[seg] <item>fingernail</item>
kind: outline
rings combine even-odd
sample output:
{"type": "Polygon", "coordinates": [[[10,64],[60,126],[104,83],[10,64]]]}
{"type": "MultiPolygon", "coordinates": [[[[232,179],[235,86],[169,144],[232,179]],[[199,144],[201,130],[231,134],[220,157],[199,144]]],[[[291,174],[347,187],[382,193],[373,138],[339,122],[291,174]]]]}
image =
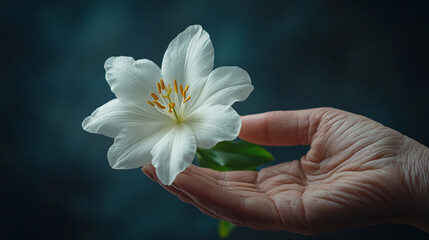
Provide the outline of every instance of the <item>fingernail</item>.
{"type": "Polygon", "coordinates": [[[145,174],[146,175],[151,179],[151,180],[156,181],[154,177],[151,173],[149,169],[145,166],[144,167],[143,165],[142,170],[145,174]]]}

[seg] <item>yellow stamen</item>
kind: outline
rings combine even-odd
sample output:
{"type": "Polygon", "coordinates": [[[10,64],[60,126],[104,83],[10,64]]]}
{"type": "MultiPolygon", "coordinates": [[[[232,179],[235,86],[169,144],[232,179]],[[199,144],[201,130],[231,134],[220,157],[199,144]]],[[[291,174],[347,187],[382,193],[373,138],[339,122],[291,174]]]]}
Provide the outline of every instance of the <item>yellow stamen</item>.
{"type": "Polygon", "coordinates": [[[180,86],[180,90],[182,97],[184,96],[183,93],[183,87],[181,83],[180,86]]]}
{"type": "Polygon", "coordinates": [[[171,113],[175,106],[175,103],[173,102],[169,104],[168,103],[169,108],[169,112],[171,113]]]}
{"type": "Polygon", "coordinates": [[[163,79],[160,79],[161,87],[161,89],[165,90],[163,89],[165,89],[165,85],[163,79]]]}
{"type": "Polygon", "coordinates": [[[189,96],[182,102],[185,103],[191,99],[191,96],[189,96]]]}
{"type": "Polygon", "coordinates": [[[167,85],[162,78],[156,83],[157,91],[159,93],[152,92],[149,94],[153,97],[153,101],[147,101],[148,104],[154,107],[159,111],[165,114],[174,114],[175,119],[179,122],[183,121],[182,120],[182,112],[183,110],[182,105],[190,100],[192,96],[187,96],[187,92],[189,89],[189,84],[184,88],[182,84],[178,84],[178,80],[174,79],[173,83],[167,85]],[[178,102],[178,103],[172,102],[178,100],[179,89],[182,97],[182,103],[178,102]],[[178,104],[180,112],[175,108],[178,104]],[[172,97],[173,90],[174,93],[172,97]]]}
{"type": "Polygon", "coordinates": [[[163,109],[165,109],[165,106],[164,106],[158,102],[156,101],[152,102],[155,104],[160,108],[163,109]]]}
{"type": "Polygon", "coordinates": [[[186,98],[186,92],[189,88],[189,85],[187,85],[183,91],[183,98],[186,98]]]}
{"type": "Polygon", "coordinates": [[[158,93],[161,94],[161,86],[159,82],[157,82],[157,85],[158,93]]]}
{"type": "Polygon", "coordinates": [[[177,83],[176,79],[175,78],[174,83],[174,89],[177,95],[178,92],[177,83]]]}
{"type": "Polygon", "coordinates": [[[151,92],[151,96],[153,97],[155,101],[159,100],[159,99],[156,95],[155,93],[151,92]]]}
{"type": "Polygon", "coordinates": [[[172,90],[170,86],[170,83],[167,88],[166,86],[165,89],[166,93],[165,95],[161,95],[161,97],[168,99],[170,99],[170,97],[172,90]]]}

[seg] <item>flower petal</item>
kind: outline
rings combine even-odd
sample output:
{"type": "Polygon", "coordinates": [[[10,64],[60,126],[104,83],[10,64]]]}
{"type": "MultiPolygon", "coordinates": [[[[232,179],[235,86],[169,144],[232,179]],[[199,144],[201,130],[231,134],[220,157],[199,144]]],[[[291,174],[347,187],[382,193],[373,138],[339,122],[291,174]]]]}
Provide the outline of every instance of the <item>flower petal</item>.
{"type": "Polygon", "coordinates": [[[232,66],[225,67],[220,67],[212,71],[205,81],[205,85],[199,92],[191,91],[190,94],[195,100],[190,101],[186,111],[189,113],[203,105],[219,105],[217,104],[226,105],[231,105],[235,102],[245,100],[253,90],[254,88],[251,83],[250,77],[246,71],[238,67],[232,66]]]}
{"type": "Polygon", "coordinates": [[[152,156],[150,153],[152,149],[163,137],[167,133],[169,129],[163,124],[152,122],[153,123],[148,123],[141,127],[128,128],[121,131],[114,141],[114,144],[108,149],[108,158],[110,166],[115,169],[128,169],[140,167],[151,162],[152,156]]]}
{"type": "Polygon", "coordinates": [[[163,115],[156,111],[147,112],[141,109],[125,103],[118,99],[113,99],[95,110],[92,114],[84,119],[82,123],[82,128],[86,131],[93,133],[101,134],[113,138],[117,136],[122,129],[127,128],[142,126],[148,123],[153,122],[159,122],[163,115]]]}
{"type": "Polygon", "coordinates": [[[208,149],[214,147],[219,142],[233,140],[238,136],[241,126],[241,121],[239,116],[232,107],[225,105],[204,105],[194,111],[184,120],[191,128],[195,136],[197,147],[208,149]]]}
{"type": "Polygon", "coordinates": [[[171,41],[165,53],[162,64],[161,74],[165,82],[172,84],[175,79],[184,86],[188,84],[193,81],[197,81],[207,77],[213,68],[214,60],[214,49],[208,33],[202,29],[202,27],[198,25],[194,25],[187,28],[171,41]]]}
{"type": "Polygon", "coordinates": [[[192,162],[194,158],[196,150],[196,145],[194,136],[192,131],[186,124],[178,124],[173,127],[154,147],[151,152],[153,158],[152,163],[156,169],[156,173],[160,181],[165,185],[171,185],[177,175],[188,167],[192,162]]]}
{"type": "Polygon", "coordinates": [[[227,66],[225,67],[220,67],[211,72],[208,78],[205,86],[202,93],[201,98],[204,99],[206,103],[215,104],[231,105],[237,101],[242,101],[246,99],[253,90],[254,88],[251,83],[250,77],[246,71],[238,67],[234,66],[227,66]]]}
{"type": "Polygon", "coordinates": [[[139,107],[143,106],[147,108],[151,106],[144,102],[151,100],[150,93],[156,91],[156,82],[160,80],[161,75],[159,67],[151,61],[146,59],[143,59],[135,61],[132,57],[124,57],[111,57],[107,59],[104,66],[106,71],[105,77],[107,81],[116,97],[131,104],[139,107]]]}

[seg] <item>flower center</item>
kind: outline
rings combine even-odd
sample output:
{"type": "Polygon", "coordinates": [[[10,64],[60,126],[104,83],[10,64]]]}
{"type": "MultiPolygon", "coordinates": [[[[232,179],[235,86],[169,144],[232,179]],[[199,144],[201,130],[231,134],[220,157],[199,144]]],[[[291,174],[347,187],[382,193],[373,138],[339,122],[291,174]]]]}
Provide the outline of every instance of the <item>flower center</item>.
{"type": "Polygon", "coordinates": [[[158,91],[158,95],[151,91],[151,95],[154,101],[147,101],[148,104],[155,108],[162,113],[171,117],[175,116],[174,117],[177,121],[181,121],[180,115],[177,114],[176,109],[180,107],[180,112],[182,112],[184,104],[190,100],[192,96],[187,96],[186,93],[189,88],[188,84],[184,89],[181,83],[179,86],[179,89],[176,79],[174,81],[174,90],[169,83],[167,86],[161,78],[160,81],[156,83],[158,91]],[[181,100],[179,103],[179,92],[180,91],[181,100]]]}

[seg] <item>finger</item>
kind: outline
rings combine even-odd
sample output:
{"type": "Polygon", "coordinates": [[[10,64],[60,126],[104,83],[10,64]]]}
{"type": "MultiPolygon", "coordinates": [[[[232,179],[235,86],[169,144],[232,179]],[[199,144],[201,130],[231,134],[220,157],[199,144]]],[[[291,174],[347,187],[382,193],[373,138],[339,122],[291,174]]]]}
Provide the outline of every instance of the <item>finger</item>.
{"type": "Polygon", "coordinates": [[[177,176],[175,182],[176,186],[184,192],[199,205],[204,207],[210,211],[237,225],[244,225],[261,228],[268,230],[279,229],[279,224],[281,221],[273,201],[264,194],[259,191],[257,185],[248,180],[252,178],[254,183],[257,177],[257,172],[245,171],[238,171],[224,172],[210,176],[204,176],[202,168],[192,167],[190,171],[185,171],[177,176]],[[234,180],[227,180],[228,178],[234,180]]]}
{"type": "Polygon", "coordinates": [[[212,182],[217,183],[223,182],[227,181],[231,183],[240,183],[238,184],[247,183],[254,184],[258,175],[256,171],[232,171],[222,172],[207,168],[199,167],[194,165],[190,165],[184,172],[186,174],[190,174],[204,178],[212,182]]]}
{"type": "Polygon", "coordinates": [[[159,182],[161,186],[169,192],[177,197],[183,202],[193,205],[198,208],[201,212],[214,218],[221,219],[222,219],[222,217],[214,212],[210,211],[210,210],[194,201],[193,199],[188,196],[180,189],[176,186],[171,186],[163,185],[159,182]]]}
{"type": "Polygon", "coordinates": [[[197,175],[181,174],[176,177],[175,184],[192,199],[197,205],[202,206],[212,212],[214,212],[223,219],[225,219],[239,225],[244,225],[240,220],[244,214],[243,209],[243,200],[235,194],[229,192],[224,190],[219,186],[212,182],[197,175]]]}
{"type": "Polygon", "coordinates": [[[174,195],[176,195],[181,201],[192,204],[193,200],[191,199],[184,193],[177,188],[177,186],[174,186],[174,182],[172,186],[162,184],[158,178],[156,174],[156,171],[152,164],[150,164],[143,167],[142,168],[143,172],[150,178],[154,181],[158,183],[165,189],[174,195]]]}
{"type": "Polygon", "coordinates": [[[260,190],[257,184],[258,178],[258,172],[254,171],[235,171],[221,172],[207,168],[203,168],[192,165],[186,169],[183,174],[192,175],[197,178],[202,179],[220,187],[225,191],[237,194],[241,197],[252,197],[257,196],[261,194],[260,190]]]}
{"type": "Polygon", "coordinates": [[[205,214],[218,219],[222,219],[222,217],[197,203],[191,198],[188,196],[173,183],[173,185],[172,186],[164,185],[160,182],[156,175],[156,171],[154,167],[151,165],[147,165],[142,167],[142,171],[152,180],[158,183],[165,189],[169,192],[177,197],[183,202],[191,204],[195,206],[202,212],[205,214]]]}
{"type": "Polygon", "coordinates": [[[242,123],[242,127],[239,136],[241,139],[261,145],[287,146],[298,145],[310,145],[313,137],[317,130],[321,118],[328,108],[318,108],[314,109],[293,111],[279,111],[243,116],[241,117],[242,123]]]}
{"type": "MultiPolygon", "coordinates": [[[[189,197],[185,196],[187,195],[180,191],[179,191],[172,186],[168,186],[166,185],[160,184],[161,186],[171,193],[175,195],[182,201],[187,203],[191,203],[192,201],[189,197]]],[[[156,175],[154,167],[151,165],[147,165],[142,167],[142,171],[152,180],[158,183],[160,183],[159,180],[156,175]]]]}

